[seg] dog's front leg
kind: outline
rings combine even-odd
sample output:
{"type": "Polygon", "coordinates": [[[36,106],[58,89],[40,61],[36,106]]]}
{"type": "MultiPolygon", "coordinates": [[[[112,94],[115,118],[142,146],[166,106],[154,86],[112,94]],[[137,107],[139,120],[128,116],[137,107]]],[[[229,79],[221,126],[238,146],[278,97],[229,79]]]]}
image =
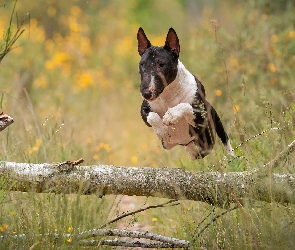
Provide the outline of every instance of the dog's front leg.
{"type": "Polygon", "coordinates": [[[173,107],[168,109],[168,110],[163,117],[163,124],[165,124],[167,126],[171,126],[176,124],[181,118],[185,118],[188,123],[194,127],[195,127],[195,123],[194,120],[195,118],[193,108],[189,103],[181,103],[173,107]]]}
{"type": "Polygon", "coordinates": [[[169,142],[169,134],[168,127],[164,125],[161,118],[157,113],[153,112],[149,112],[148,116],[147,117],[147,121],[152,127],[155,133],[160,140],[164,143],[163,145],[165,148],[165,143],[169,142]]]}

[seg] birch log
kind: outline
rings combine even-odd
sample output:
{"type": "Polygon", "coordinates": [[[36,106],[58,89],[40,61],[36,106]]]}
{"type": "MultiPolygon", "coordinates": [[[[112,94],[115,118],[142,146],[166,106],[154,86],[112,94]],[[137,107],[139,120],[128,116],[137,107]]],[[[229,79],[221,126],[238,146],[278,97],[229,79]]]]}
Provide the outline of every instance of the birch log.
{"type": "Polygon", "coordinates": [[[86,195],[95,194],[99,196],[111,194],[122,194],[132,196],[150,196],[181,200],[182,199],[192,200],[206,202],[210,204],[223,207],[231,203],[237,203],[246,198],[269,202],[295,203],[295,176],[291,174],[260,174],[259,171],[231,172],[220,173],[218,172],[192,172],[174,168],[154,168],[144,167],[140,168],[130,167],[119,167],[106,165],[84,166],[73,165],[68,162],[60,164],[52,163],[36,164],[8,162],[0,162],[0,177],[4,178],[7,184],[9,190],[26,192],[31,191],[40,193],[47,192],[72,194],[77,193],[86,195]]]}

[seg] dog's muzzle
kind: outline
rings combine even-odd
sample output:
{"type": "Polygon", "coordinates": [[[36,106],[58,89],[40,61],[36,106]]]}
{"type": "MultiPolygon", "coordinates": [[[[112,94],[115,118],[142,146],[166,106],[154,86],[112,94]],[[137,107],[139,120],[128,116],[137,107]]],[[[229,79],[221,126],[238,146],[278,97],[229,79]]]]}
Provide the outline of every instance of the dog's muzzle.
{"type": "Polygon", "coordinates": [[[141,90],[141,94],[143,98],[149,101],[153,100],[155,97],[155,95],[154,90],[152,86],[151,86],[146,89],[141,90]]]}
{"type": "Polygon", "coordinates": [[[143,90],[141,94],[142,94],[143,98],[147,100],[150,100],[152,97],[153,96],[152,91],[151,91],[148,89],[144,90],[143,90]]]}

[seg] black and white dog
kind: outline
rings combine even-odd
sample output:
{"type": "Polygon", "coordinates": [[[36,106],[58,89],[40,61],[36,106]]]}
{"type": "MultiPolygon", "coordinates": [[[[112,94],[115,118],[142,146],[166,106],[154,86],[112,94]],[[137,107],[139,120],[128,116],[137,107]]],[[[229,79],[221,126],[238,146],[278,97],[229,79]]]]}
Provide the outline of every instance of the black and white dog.
{"type": "Polygon", "coordinates": [[[139,28],[137,35],[138,43],[138,51],[141,57],[139,65],[139,71],[141,78],[140,92],[144,100],[141,107],[141,114],[142,118],[147,125],[153,128],[156,135],[162,142],[164,149],[170,149],[177,145],[185,146],[192,159],[202,158],[209,154],[213,148],[215,140],[215,132],[219,136],[227,151],[230,155],[234,155],[229,138],[217,113],[211,105],[205,98],[205,90],[203,85],[194,75],[189,72],[179,60],[180,47],[178,36],[173,28],[169,29],[164,46],[152,46],[145,34],[143,29],[139,28]]]}

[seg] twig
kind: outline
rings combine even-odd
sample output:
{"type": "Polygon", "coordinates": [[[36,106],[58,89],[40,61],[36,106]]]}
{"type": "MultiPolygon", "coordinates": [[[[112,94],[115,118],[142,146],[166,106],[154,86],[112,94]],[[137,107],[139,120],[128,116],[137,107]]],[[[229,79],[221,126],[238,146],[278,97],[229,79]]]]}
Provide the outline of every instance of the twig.
{"type": "MultiPolygon", "coordinates": [[[[243,145],[251,140],[256,138],[257,137],[262,135],[272,130],[279,130],[281,129],[277,127],[274,127],[267,129],[263,131],[248,138],[244,141],[240,143],[240,144],[233,148],[234,151],[243,145]]],[[[242,156],[235,156],[235,157],[228,160],[226,164],[228,165],[229,164],[235,160],[238,159],[245,159],[247,161],[249,160],[246,157],[242,156]]],[[[218,163],[222,163],[223,160],[227,160],[228,159],[227,156],[224,156],[220,161],[219,159],[218,163]]],[[[226,167],[225,163],[223,163],[222,166],[225,167],[226,167]]],[[[212,165],[212,167],[214,167],[217,165],[212,165]]],[[[269,164],[268,162],[266,165],[269,164]]]]}
{"type": "Polygon", "coordinates": [[[273,169],[279,166],[279,165],[287,156],[293,152],[294,152],[295,148],[295,140],[289,144],[283,151],[272,160],[263,166],[262,168],[268,168],[273,169]]]}
{"type": "Polygon", "coordinates": [[[250,137],[244,141],[242,142],[233,149],[234,150],[235,150],[244,144],[253,139],[266,133],[272,130],[280,130],[280,128],[276,127],[272,127],[270,128],[265,130],[257,134],[250,137]]]}
{"type": "Polygon", "coordinates": [[[142,208],[132,212],[126,213],[121,214],[121,215],[114,219],[106,223],[99,228],[103,228],[110,224],[111,224],[118,221],[119,220],[124,218],[135,214],[138,213],[142,212],[146,210],[154,208],[165,207],[169,205],[170,206],[175,206],[179,204],[178,202],[173,204],[170,204],[171,203],[178,201],[176,200],[171,200],[162,204],[156,205],[152,205],[145,208],[142,208]]]}
{"type": "Polygon", "coordinates": [[[138,241],[132,242],[128,242],[116,240],[83,240],[79,242],[80,245],[85,246],[98,246],[102,245],[115,246],[132,247],[149,248],[188,248],[188,243],[186,247],[184,247],[180,246],[176,244],[175,245],[167,243],[157,242],[151,242],[147,243],[138,241]]]}
{"type": "Polygon", "coordinates": [[[236,205],[234,207],[225,211],[220,214],[215,216],[212,220],[201,229],[198,234],[197,237],[201,237],[199,236],[213,223],[219,218],[224,215],[238,208],[240,206],[236,205]]]}
{"type": "Polygon", "coordinates": [[[210,216],[212,212],[211,212],[206,216],[205,216],[201,222],[199,222],[195,230],[196,231],[205,220],[210,216]]]}
{"type": "MultiPolygon", "coordinates": [[[[177,238],[168,237],[148,232],[131,231],[127,230],[111,229],[95,229],[88,231],[77,234],[55,234],[57,233],[41,235],[35,235],[35,238],[40,237],[44,238],[47,237],[55,241],[56,243],[63,239],[73,239],[73,243],[76,242],[81,245],[86,246],[95,246],[102,245],[134,247],[159,248],[189,248],[189,241],[177,239],[177,238]],[[126,237],[131,238],[146,239],[159,242],[145,242],[135,241],[131,242],[116,240],[84,240],[88,238],[95,237],[97,236],[101,236],[99,237],[108,236],[126,237]]],[[[11,236],[11,239],[18,240],[27,240],[32,238],[25,234],[20,234],[11,236]]],[[[0,240],[2,239],[8,236],[0,236],[0,240]]]]}
{"type": "Polygon", "coordinates": [[[78,165],[84,162],[84,159],[81,158],[75,161],[70,161],[62,162],[57,165],[57,170],[58,168],[59,173],[64,172],[68,172],[74,169],[73,168],[73,167],[78,165]]]}
{"type": "Polygon", "coordinates": [[[85,159],[81,158],[75,161],[69,161],[61,162],[56,166],[59,168],[61,167],[66,166],[66,165],[71,167],[76,166],[84,162],[84,160],[85,159]]]}
{"type": "Polygon", "coordinates": [[[143,239],[147,239],[156,241],[160,241],[162,243],[167,243],[172,245],[176,245],[179,247],[188,247],[189,242],[185,240],[181,240],[176,238],[168,237],[157,234],[154,234],[147,231],[148,232],[132,231],[128,230],[112,229],[92,229],[94,230],[87,231],[80,233],[77,235],[71,235],[72,238],[76,238],[75,237],[79,240],[87,239],[87,238],[99,236],[115,236],[133,238],[143,239]]]}

